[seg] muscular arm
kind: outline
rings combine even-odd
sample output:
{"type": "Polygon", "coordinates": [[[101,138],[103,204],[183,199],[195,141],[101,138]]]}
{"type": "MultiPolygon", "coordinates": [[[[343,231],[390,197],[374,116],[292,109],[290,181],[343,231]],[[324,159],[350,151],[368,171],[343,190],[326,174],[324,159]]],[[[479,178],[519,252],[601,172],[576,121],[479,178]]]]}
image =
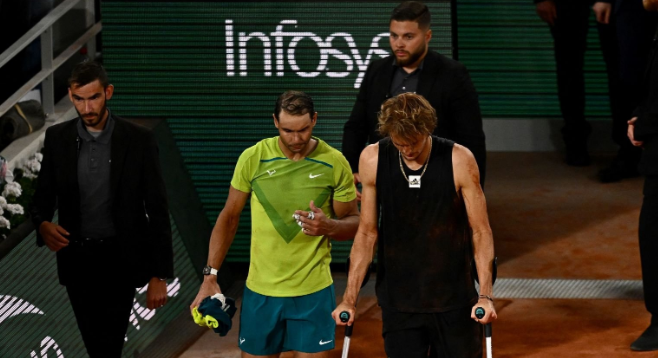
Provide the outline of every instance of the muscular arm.
{"type": "Polygon", "coordinates": [[[378,214],[376,184],[377,165],[378,155],[378,143],[367,146],[361,155],[359,166],[363,188],[361,206],[361,219],[354,242],[350,256],[350,267],[346,291],[343,297],[343,301],[336,309],[332,315],[338,325],[344,325],[345,323],[340,322],[339,315],[341,311],[349,311],[351,317],[347,324],[351,325],[354,320],[355,310],[355,306],[362,282],[365,276],[368,267],[372,261],[374,250],[378,237],[378,214]]]}
{"type": "Polygon", "coordinates": [[[358,227],[360,219],[360,212],[359,212],[356,199],[346,203],[334,200],[332,205],[336,218],[332,220],[333,226],[326,235],[332,238],[332,239],[340,241],[353,239],[358,227]]]}
{"type": "MultiPolygon", "coordinates": [[[[238,227],[240,215],[247,201],[249,194],[238,190],[231,186],[227,200],[223,209],[220,213],[211,234],[207,264],[212,267],[218,269],[220,268],[232,243],[238,227]]],[[[214,295],[216,293],[222,293],[217,283],[215,274],[205,276],[198,294],[194,301],[190,306],[190,310],[198,306],[205,297],[214,295]]]]}
{"type": "MultiPolygon", "coordinates": [[[[492,231],[489,224],[485,198],[479,182],[479,175],[477,165],[471,152],[461,145],[455,144],[452,155],[453,161],[453,170],[456,189],[460,192],[464,200],[470,226],[473,233],[473,248],[480,286],[480,295],[493,296],[492,279],[492,271],[494,256],[494,248],[492,231]]],[[[497,318],[492,302],[485,298],[480,298],[477,305],[484,307],[487,313],[481,322],[487,323],[497,318]]]]}
{"type": "Polygon", "coordinates": [[[240,215],[247,201],[249,194],[238,190],[231,186],[229,190],[229,194],[227,200],[223,209],[220,213],[211,234],[207,264],[217,269],[220,268],[232,243],[239,224],[240,215]]]}

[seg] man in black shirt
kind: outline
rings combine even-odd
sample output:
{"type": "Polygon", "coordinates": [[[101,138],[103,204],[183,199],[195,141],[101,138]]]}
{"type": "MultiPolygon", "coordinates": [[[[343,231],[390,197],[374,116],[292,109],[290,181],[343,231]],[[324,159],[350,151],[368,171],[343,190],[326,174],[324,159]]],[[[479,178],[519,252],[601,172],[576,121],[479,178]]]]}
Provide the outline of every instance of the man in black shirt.
{"type": "Polygon", "coordinates": [[[342,311],[348,311],[351,317],[348,326],[354,321],[356,299],[367,268],[372,259],[375,245],[379,241],[376,292],[382,313],[385,347],[388,357],[426,357],[430,350],[442,357],[482,357],[482,329],[476,322],[487,323],[497,319],[492,297],[492,271],[494,256],[493,238],[488,219],[485,199],[480,185],[478,167],[472,153],[465,147],[443,138],[432,136],[436,125],[436,113],[427,100],[418,94],[404,93],[390,99],[383,104],[379,118],[379,131],[385,138],[367,147],[361,155],[359,165],[363,188],[361,210],[361,222],[353,244],[348,284],[343,301],[332,314],[337,324],[342,326],[339,316],[342,311]],[[471,267],[474,258],[480,284],[480,293],[476,292],[471,267]],[[485,308],[486,314],[482,319],[475,318],[474,311],[477,306],[485,308]]]}

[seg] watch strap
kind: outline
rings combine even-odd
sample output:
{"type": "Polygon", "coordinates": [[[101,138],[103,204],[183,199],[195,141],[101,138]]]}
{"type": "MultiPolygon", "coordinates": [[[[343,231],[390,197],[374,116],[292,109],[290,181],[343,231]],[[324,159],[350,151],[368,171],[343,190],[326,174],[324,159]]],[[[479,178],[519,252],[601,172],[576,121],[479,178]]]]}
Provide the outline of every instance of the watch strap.
{"type": "Polygon", "coordinates": [[[218,272],[218,270],[210,266],[206,266],[205,268],[204,266],[203,273],[205,275],[213,275],[217,276],[218,272]]]}

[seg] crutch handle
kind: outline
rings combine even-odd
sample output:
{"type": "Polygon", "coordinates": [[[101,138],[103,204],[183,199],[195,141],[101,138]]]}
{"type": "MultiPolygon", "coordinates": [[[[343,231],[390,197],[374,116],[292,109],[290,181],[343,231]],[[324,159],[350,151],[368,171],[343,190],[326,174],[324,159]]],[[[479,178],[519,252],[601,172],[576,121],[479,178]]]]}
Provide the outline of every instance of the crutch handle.
{"type": "Polygon", "coordinates": [[[480,307],[477,307],[475,311],[475,315],[478,319],[482,319],[484,317],[485,313],[485,312],[484,308],[480,307]]]}
{"type": "MultiPolygon", "coordinates": [[[[481,307],[477,307],[475,311],[475,315],[478,319],[482,319],[485,315],[485,309],[481,307]]],[[[484,325],[485,333],[485,337],[491,337],[492,333],[492,328],[491,323],[488,323],[484,325]]]]}
{"type": "Polygon", "coordinates": [[[342,311],[339,315],[340,321],[344,323],[348,322],[350,318],[350,313],[347,311],[342,311]]]}
{"type": "MultiPolygon", "coordinates": [[[[346,311],[344,311],[340,313],[339,317],[341,321],[341,322],[345,323],[349,321],[350,317],[350,313],[346,311]]],[[[353,329],[353,326],[348,325],[346,326],[345,327],[345,337],[351,337],[353,329]]]]}
{"type": "MultiPolygon", "coordinates": [[[[492,331],[492,327],[491,323],[488,323],[484,325],[486,345],[486,357],[488,358],[492,358],[492,350],[491,341],[492,331]]],[[[478,319],[482,319],[485,315],[485,310],[481,307],[477,307],[475,311],[475,315],[478,319]]]]}

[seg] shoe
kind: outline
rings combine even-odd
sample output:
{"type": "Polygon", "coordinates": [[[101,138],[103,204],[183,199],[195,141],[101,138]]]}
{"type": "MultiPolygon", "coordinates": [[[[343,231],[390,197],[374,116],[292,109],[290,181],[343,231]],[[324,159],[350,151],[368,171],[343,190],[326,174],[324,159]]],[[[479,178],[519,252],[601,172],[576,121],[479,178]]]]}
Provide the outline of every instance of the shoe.
{"type": "Polygon", "coordinates": [[[599,170],[598,176],[601,183],[609,183],[621,181],[623,179],[636,177],[640,175],[635,165],[629,165],[625,162],[621,160],[616,159],[611,165],[610,167],[599,170]]]}
{"type": "Polygon", "coordinates": [[[566,154],[565,161],[567,165],[579,167],[589,166],[591,162],[588,150],[588,139],[591,132],[591,128],[590,124],[586,122],[584,118],[572,118],[568,120],[565,117],[565,126],[561,129],[562,137],[564,141],[566,154]]]}
{"type": "Polygon", "coordinates": [[[641,336],[632,343],[630,347],[632,351],[653,351],[658,350],[658,324],[651,324],[644,332],[641,336]]]}
{"type": "Polygon", "coordinates": [[[579,150],[567,149],[565,161],[567,165],[579,167],[590,166],[591,162],[589,154],[587,150],[579,150]]]}

